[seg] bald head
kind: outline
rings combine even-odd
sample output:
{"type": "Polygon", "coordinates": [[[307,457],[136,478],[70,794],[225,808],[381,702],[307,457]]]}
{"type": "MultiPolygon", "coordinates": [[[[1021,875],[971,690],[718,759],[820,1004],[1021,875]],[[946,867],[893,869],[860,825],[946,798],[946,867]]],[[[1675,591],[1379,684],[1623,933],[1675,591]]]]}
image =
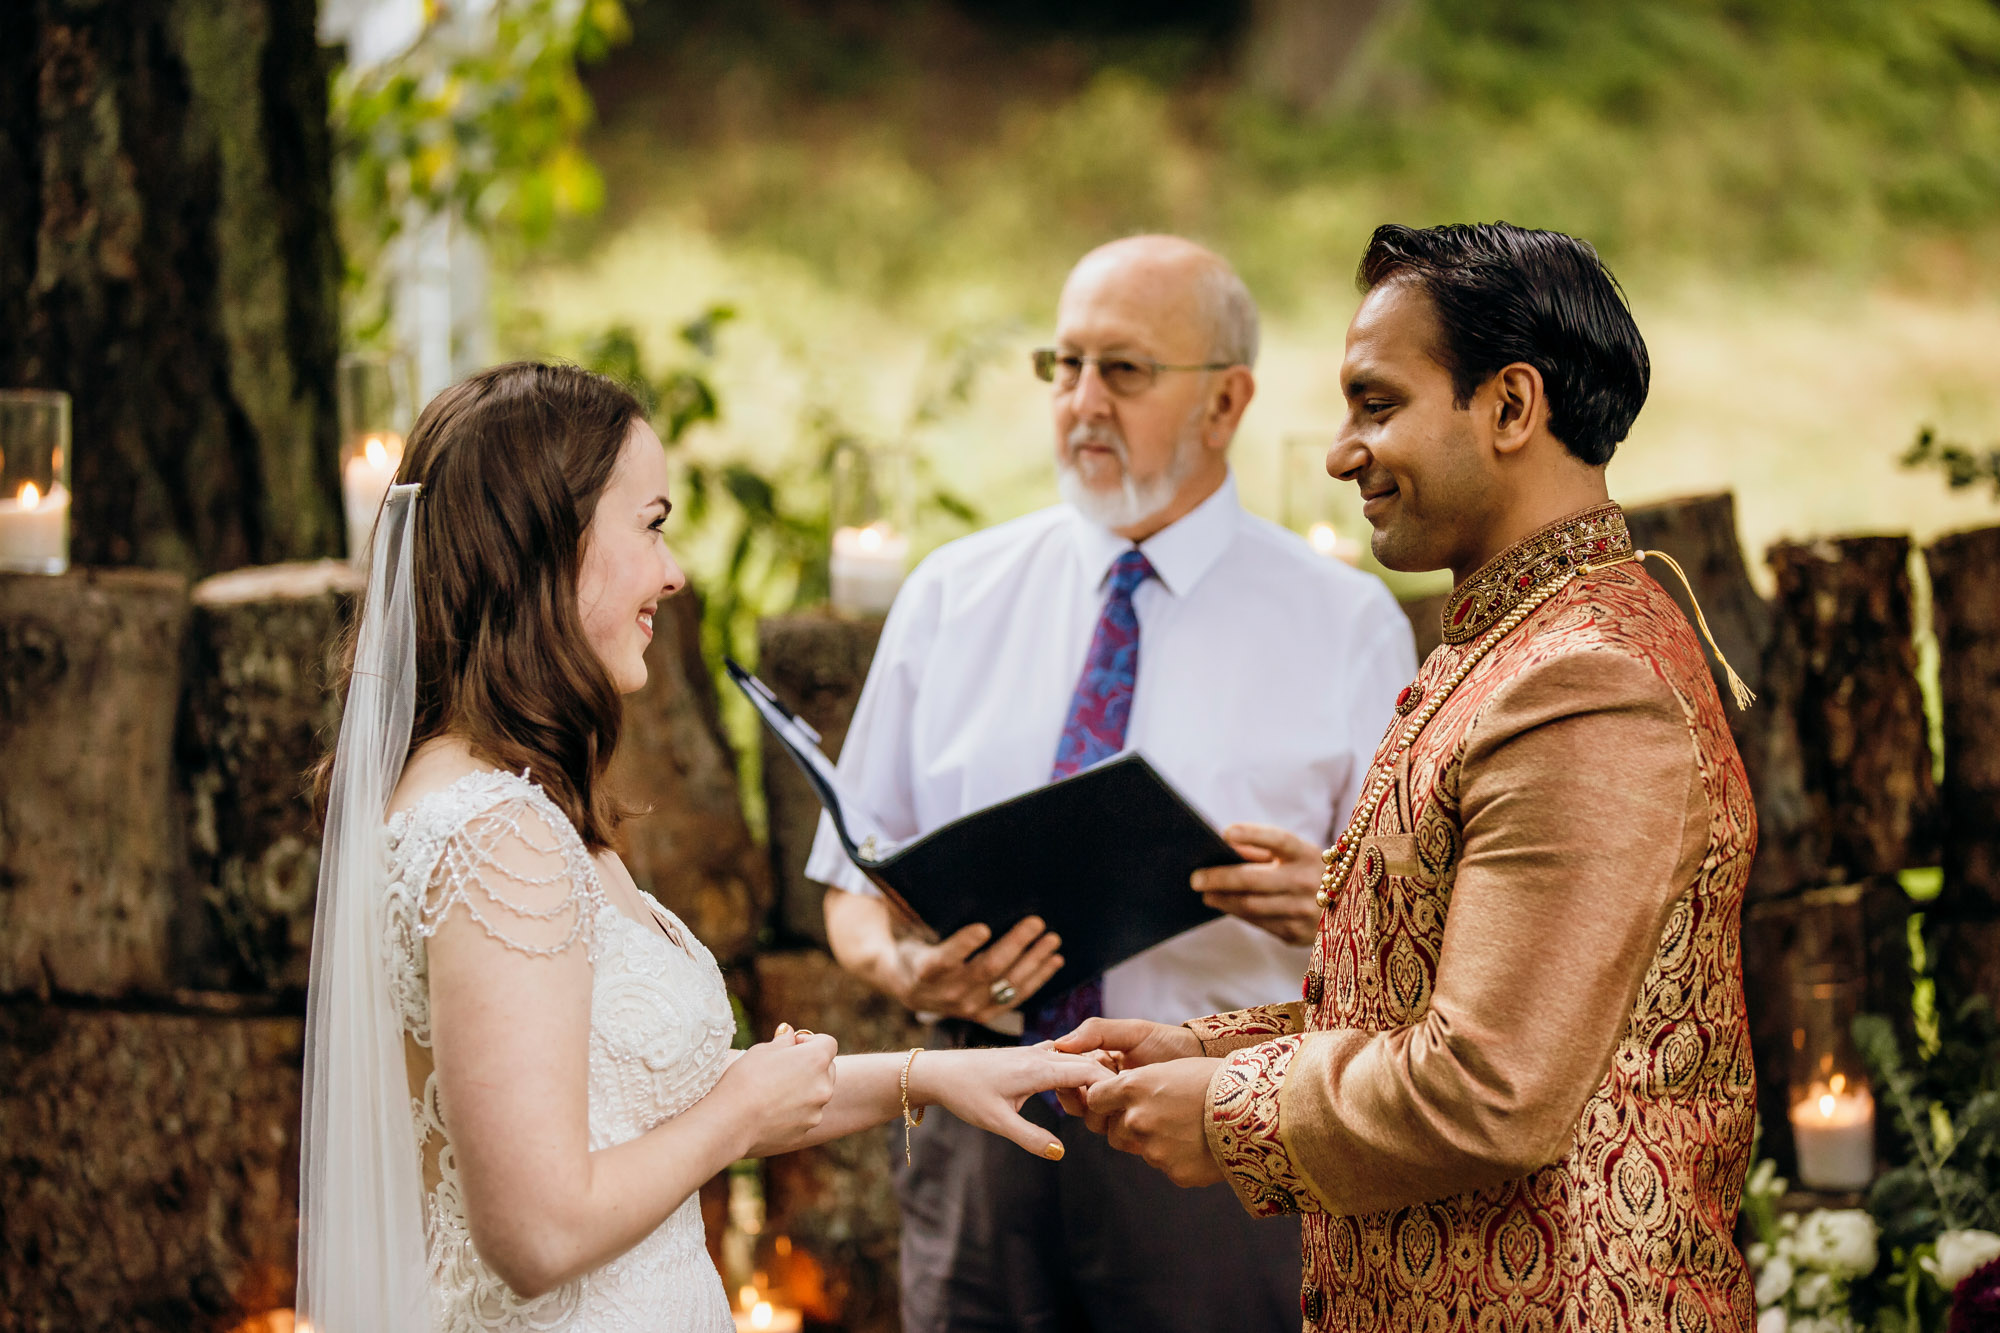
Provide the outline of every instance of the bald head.
{"type": "Polygon", "coordinates": [[[1168,235],[1143,235],[1119,239],[1090,251],[1073,268],[1063,288],[1059,309],[1081,302],[1114,304],[1133,324],[1145,326],[1161,342],[1175,347],[1174,357],[1254,366],[1260,340],[1257,307],[1242,281],[1222,256],[1185,238],[1168,235]]]}

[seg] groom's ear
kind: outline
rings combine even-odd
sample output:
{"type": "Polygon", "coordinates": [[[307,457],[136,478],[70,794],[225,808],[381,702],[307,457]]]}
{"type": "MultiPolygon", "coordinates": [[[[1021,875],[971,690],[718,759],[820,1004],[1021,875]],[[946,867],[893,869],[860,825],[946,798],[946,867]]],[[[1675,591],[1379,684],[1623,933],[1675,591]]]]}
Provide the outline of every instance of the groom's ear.
{"type": "Polygon", "coordinates": [[[1502,367],[1475,396],[1474,409],[1485,420],[1495,452],[1504,456],[1517,454],[1546,425],[1547,401],[1542,376],[1536,368],[1526,363],[1518,362],[1502,367]]]}

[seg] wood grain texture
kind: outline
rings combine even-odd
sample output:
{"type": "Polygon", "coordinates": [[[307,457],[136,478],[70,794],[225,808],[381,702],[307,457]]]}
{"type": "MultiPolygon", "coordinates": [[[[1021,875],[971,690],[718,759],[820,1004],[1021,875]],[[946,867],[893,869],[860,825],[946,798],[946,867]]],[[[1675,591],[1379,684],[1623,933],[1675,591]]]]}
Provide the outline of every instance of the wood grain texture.
{"type": "Polygon", "coordinates": [[[184,818],[174,772],[174,734],[189,613],[185,581],[177,575],[142,571],[74,571],[60,577],[0,574],[0,750],[6,770],[0,781],[0,995],[25,992],[106,997],[162,991],[171,984],[176,924],[186,912],[184,818]]]}
{"type": "Polygon", "coordinates": [[[1932,581],[1934,630],[1939,644],[1944,743],[1944,779],[1942,783],[1944,895],[1936,907],[1941,913],[1980,919],[2000,918],[2000,577],[2000,526],[1949,535],[1931,545],[1926,553],[1932,581]]]}

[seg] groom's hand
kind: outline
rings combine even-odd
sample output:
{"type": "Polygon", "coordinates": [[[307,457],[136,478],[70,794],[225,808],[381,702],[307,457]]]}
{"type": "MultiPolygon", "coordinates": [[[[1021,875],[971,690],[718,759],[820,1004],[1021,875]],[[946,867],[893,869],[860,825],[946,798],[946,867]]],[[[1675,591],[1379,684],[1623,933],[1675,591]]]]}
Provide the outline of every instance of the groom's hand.
{"type": "MultiPolygon", "coordinates": [[[[1054,1043],[1059,1052],[1095,1055],[1109,1070],[1120,1072],[1166,1061],[1202,1055],[1199,1041],[1189,1028],[1133,1019],[1107,1019],[1094,1016],[1054,1043]]],[[[1075,1117],[1086,1114],[1081,1090],[1063,1090],[1056,1095],[1064,1110],[1075,1117]]]]}
{"type": "Polygon", "coordinates": [[[1199,1057],[1172,1060],[1128,1071],[1088,1088],[1086,1122],[1090,1129],[1104,1134],[1112,1147],[1138,1156],[1183,1188],[1217,1183],[1224,1178],[1208,1147],[1203,1126],[1209,1082],[1221,1060],[1199,1057]]]}
{"type": "Polygon", "coordinates": [[[1257,824],[1233,824],[1223,831],[1224,838],[1249,864],[1217,867],[1194,872],[1190,886],[1202,894],[1206,905],[1237,916],[1295,946],[1313,943],[1321,914],[1316,898],[1322,874],[1321,849],[1287,830],[1257,824]]]}

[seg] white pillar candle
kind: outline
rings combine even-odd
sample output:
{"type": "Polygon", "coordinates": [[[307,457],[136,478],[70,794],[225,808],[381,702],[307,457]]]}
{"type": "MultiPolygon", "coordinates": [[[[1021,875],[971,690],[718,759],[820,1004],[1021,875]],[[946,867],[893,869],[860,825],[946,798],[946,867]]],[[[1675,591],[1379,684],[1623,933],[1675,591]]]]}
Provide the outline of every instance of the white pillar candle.
{"type": "Polygon", "coordinates": [[[830,592],[832,605],[838,613],[864,615],[887,613],[904,578],[909,540],[886,523],[879,521],[862,528],[844,527],[834,530],[830,566],[830,592]]]}
{"type": "Polygon", "coordinates": [[[1799,1179],[1813,1189],[1846,1191],[1864,1189],[1873,1179],[1874,1106],[1867,1089],[1847,1089],[1844,1077],[1836,1074],[1830,1084],[1814,1084],[1807,1097],[1793,1106],[1789,1115],[1797,1154],[1799,1179]]]}
{"type": "Polygon", "coordinates": [[[67,568],[70,492],[57,482],[45,495],[31,482],[23,482],[13,496],[0,498],[0,569],[21,572],[60,574],[67,568]]]}
{"type": "Polygon", "coordinates": [[[343,495],[350,559],[357,564],[365,563],[374,523],[400,462],[403,442],[400,436],[387,434],[368,436],[360,449],[348,459],[343,472],[343,495]]]}

